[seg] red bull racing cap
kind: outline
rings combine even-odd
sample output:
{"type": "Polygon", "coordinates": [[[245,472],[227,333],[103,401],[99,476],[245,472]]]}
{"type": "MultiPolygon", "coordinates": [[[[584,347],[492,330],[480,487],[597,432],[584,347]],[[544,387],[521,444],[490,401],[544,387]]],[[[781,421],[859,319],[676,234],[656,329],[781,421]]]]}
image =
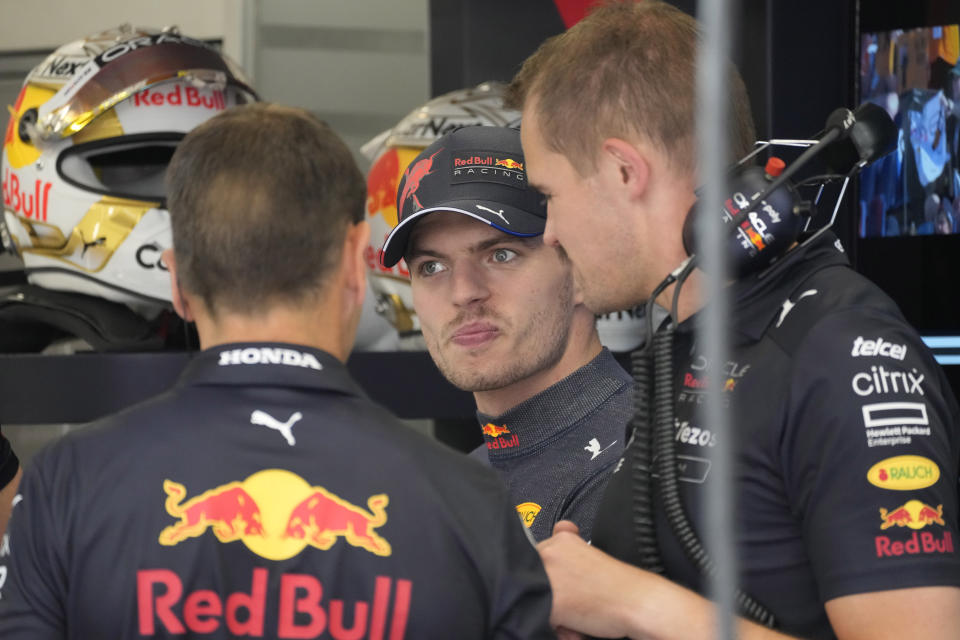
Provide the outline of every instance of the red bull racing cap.
{"type": "Polygon", "coordinates": [[[476,126],[459,129],[437,140],[418,155],[406,169],[399,184],[397,199],[398,225],[387,235],[380,253],[382,266],[392,267],[404,256],[412,227],[417,220],[430,213],[440,211],[454,212],[473,217],[511,235],[526,237],[542,235],[546,221],[546,205],[542,195],[528,185],[518,129],[499,127],[476,126]]]}

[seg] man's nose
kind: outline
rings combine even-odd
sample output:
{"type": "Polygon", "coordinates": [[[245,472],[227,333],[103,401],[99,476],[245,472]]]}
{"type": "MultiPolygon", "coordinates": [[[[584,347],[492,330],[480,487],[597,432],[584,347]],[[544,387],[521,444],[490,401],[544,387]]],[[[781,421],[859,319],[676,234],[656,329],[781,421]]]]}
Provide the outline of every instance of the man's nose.
{"type": "Polygon", "coordinates": [[[463,260],[454,266],[452,277],[452,296],[454,304],[458,306],[465,306],[486,300],[490,295],[490,288],[482,266],[477,264],[472,260],[463,260]]]}

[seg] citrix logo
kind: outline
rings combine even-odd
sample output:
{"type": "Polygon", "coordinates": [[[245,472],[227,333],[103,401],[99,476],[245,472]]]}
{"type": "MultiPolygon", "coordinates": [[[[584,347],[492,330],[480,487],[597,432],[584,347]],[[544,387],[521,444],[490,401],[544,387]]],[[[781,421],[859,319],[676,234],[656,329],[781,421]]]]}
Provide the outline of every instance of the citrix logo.
{"type": "Polygon", "coordinates": [[[900,371],[889,371],[881,366],[870,366],[870,372],[860,372],[854,375],[851,381],[852,390],[859,396],[864,397],[874,394],[901,393],[925,395],[921,384],[924,379],[924,375],[919,373],[916,368],[908,372],[900,371]]]}

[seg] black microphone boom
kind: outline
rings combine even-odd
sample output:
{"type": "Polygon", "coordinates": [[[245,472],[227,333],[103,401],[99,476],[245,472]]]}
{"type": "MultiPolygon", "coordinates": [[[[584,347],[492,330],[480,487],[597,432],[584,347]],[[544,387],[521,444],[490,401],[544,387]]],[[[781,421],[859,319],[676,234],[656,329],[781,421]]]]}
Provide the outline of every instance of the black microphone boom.
{"type": "Polygon", "coordinates": [[[858,169],[883,157],[895,148],[898,137],[898,129],[884,108],[867,101],[851,113],[853,121],[846,134],[824,150],[824,158],[829,170],[836,173],[845,174],[858,169]]]}

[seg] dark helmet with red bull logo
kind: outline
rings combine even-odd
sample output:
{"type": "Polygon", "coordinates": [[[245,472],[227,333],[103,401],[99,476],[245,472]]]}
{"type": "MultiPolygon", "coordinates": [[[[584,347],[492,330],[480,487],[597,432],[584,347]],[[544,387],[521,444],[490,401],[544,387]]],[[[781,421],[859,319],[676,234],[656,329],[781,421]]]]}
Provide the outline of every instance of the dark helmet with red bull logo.
{"type": "MultiPolygon", "coordinates": [[[[143,318],[152,318],[171,305],[170,282],[160,253],[171,245],[169,215],[165,208],[164,172],[175,147],[187,132],[227,107],[257,99],[240,70],[212,46],[179,33],[175,27],[161,30],[123,26],[62,45],[28,74],[11,113],[4,141],[2,161],[4,212],[0,232],[5,251],[20,258],[30,287],[27,300],[45,290],[73,295],[102,300],[127,307],[143,318]]],[[[40,321],[58,321],[44,311],[40,321]]]]}

